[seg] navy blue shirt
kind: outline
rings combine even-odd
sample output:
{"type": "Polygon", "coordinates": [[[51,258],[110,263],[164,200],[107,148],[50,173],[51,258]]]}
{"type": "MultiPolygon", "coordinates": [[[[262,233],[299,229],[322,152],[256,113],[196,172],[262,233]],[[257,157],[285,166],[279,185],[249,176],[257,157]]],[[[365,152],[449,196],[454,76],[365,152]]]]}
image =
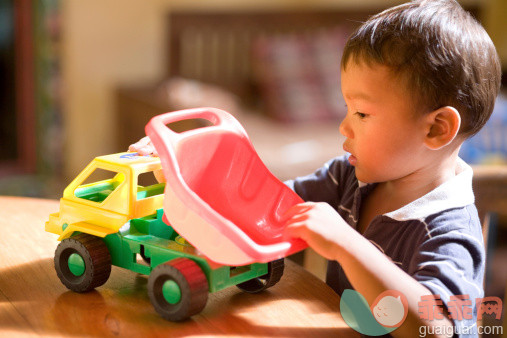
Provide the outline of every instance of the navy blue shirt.
{"type": "MultiPolygon", "coordinates": [[[[462,326],[471,327],[476,324],[476,314],[475,299],[483,297],[483,284],[485,256],[481,227],[474,201],[472,186],[472,168],[459,158],[456,170],[456,175],[432,191],[397,210],[375,217],[369,225],[363,235],[394,263],[436,295],[440,296],[445,307],[454,295],[468,295],[472,303],[474,318],[470,320],[453,321],[458,331],[462,326]]],[[[354,167],[350,165],[345,157],[338,157],[331,160],[313,174],[287,182],[287,185],[306,201],[323,202],[329,203],[351,227],[356,228],[362,202],[376,184],[365,184],[357,180],[354,167]]],[[[326,282],[340,295],[346,289],[353,289],[340,265],[335,261],[329,261],[327,271],[326,282]]]]}

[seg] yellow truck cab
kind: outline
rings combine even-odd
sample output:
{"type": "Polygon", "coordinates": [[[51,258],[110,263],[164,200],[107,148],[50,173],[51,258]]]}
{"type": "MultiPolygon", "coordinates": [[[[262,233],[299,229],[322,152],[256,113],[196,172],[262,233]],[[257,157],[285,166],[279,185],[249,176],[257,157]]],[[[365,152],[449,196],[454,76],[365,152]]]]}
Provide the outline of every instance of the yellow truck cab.
{"type": "Polygon", "coordinates": [[[46,224],[46,231],[60,235],[59,240],[65,239],[77,231],[88,233],[95,236],[102,237],[116,232],[131,219],[138,218],[153,214],[162,207],[164,187],[164,182],[144,187],[138,183],[140,177],[161,169],[160,158],[152,156],[138,156],[132,153],[119,153],[95,158],[70,184],[64,191],[63,197],[60,201],[60,212],[50,215],[50,219],[46,224]],[[103,176],[102,180],[89,182],[91,178],[103,176]]]}

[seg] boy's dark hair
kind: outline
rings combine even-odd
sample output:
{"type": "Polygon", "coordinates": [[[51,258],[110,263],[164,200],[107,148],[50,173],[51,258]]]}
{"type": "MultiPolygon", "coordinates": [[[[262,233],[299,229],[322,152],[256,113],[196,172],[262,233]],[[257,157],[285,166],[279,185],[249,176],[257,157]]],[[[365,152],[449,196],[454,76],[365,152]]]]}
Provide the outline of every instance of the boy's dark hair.
{"type": "Polygon", "coordinates": [[[344,70],[351,59],[369,64],[373,62],[387,66],[407,81],[408,87],[415,95],[416,103],[428,112],[444,106],[454,106],[460,113],[462,122],[459,134],[469,137],[478,132],[490,117],[500,88],[501,70],[499,59],[491,39],[480,24],[454,0],[419,0],[400,5],[384,11],[370,18],[350,37],[345,47],[342,59],[342,66],[344,70]]]}

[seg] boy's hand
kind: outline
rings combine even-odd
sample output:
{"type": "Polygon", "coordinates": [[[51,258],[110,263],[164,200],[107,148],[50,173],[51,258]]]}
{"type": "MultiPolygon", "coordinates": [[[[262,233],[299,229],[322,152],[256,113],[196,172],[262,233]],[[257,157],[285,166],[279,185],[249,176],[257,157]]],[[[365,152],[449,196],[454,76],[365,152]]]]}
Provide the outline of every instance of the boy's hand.
{"type": "Polygon", "coordinates": [[[306,202],[294,206],[288,210],[284,216],[286,223],[285,236],[296,238],[300,238],[307,242],[309,246],[322,256],[330,260],[336,260],[338,253],[342,248],[341,241],[349,236],[345,235],[352,229],[332,207],[327,203],[321,202],[317,203],[313,202],[306,202]]]}
{"type": "MultiPolygon", "coordinates": [[[[129,152],[136,152],[142,156],[149,155],[158,156],[158,153],[152,143],[149,137],[147,136],[137,142],[129,146],[129,152]]],[[[161,183],[166,181],[162,168],[153,172],[155,177],[157,181],[161,183]]]]}
{"type": "Polygon", "coordinates": [[[158,156],[158,152],[156,150],[149,137],[147,136],[137,142],[131,145],[130,145],[128,150],[132,152],[136,152],[140,155],[142,156],[147,155],[151,155],[158,156]]]}

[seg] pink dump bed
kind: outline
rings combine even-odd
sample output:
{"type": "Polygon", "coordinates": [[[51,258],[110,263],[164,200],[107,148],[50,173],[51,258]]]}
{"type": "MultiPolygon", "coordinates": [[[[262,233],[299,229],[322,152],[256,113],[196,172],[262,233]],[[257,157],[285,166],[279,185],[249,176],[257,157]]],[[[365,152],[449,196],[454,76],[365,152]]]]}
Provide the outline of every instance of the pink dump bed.
{"type": "Polygon", "coordinates": [[[284,240],[282,236],[284,225],[280,218],[288,208],[303,201],[296,194],[270,173],[257,154],[241,125],[229,114],[219,109],[207,108],[200,108],[168,113],[154,117],[146,127],[146,131],[159,153],[167,183],[164,204],[165,215],[176,231],[212,260],[223,264],[242,265],[254,262],[266,262],[289,255],[306,247],[306,243],[299,240],[284,240]],[[165,125],[169,123],[192,118],[202,118],[210,121],[213,125],[176,134],[165,125]]]}

